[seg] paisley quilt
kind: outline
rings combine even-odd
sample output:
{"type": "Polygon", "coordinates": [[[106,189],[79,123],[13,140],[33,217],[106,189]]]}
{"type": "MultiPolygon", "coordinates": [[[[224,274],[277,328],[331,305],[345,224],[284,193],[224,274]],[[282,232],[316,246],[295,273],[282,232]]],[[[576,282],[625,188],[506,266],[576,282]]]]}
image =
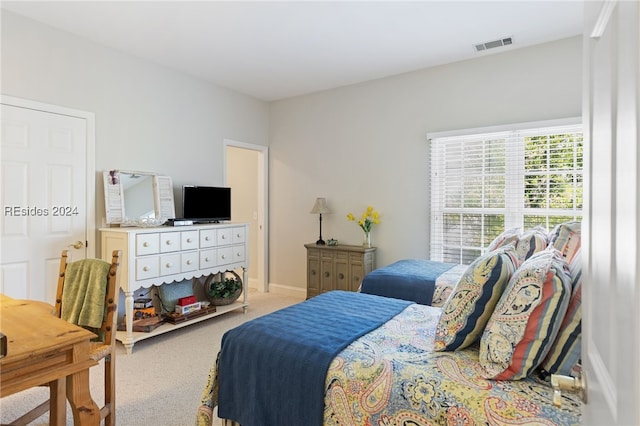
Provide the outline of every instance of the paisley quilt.
{"type": "Polygon", "coordinates": [[[581,420],[581,402],[576,394],[563,393],[562,409],[554,407],[552,400],[553,393],[549,383],[533,378],[516,381],[495,381],[482,379],[477,346],[455,352],[433,352],[434,333],[440,313],[440,308],[414,304],[383,326],[359,339],[342,351],[331,363],[326,379],[324,424],[328,426],[367,425],[388,426],[449,425],[579,425],[581,420]]]}
{"type": "MultiPolygon", "coordinates": [[[[578,395],[562,392],[562,408],[554,407],[552,400],[552,390],[549,384],[536,378],[513,381],[483,380],[477,346],[454,352],[433,352],[434,335],[441,308],[416,304],[412,305],[377,329],[359,338],[340,352],[332,361],[327,372],[324,393],[324,426],[410,426],[443,425],[579,425],[581,421],[581,403],[578,395]]],[[[212,412],[217,403],[217,366],[213,365],[198,413],[197,424],[212,425],[212,412]]],[[[267,402],[270,395],[263,395],[267,402]]]]}

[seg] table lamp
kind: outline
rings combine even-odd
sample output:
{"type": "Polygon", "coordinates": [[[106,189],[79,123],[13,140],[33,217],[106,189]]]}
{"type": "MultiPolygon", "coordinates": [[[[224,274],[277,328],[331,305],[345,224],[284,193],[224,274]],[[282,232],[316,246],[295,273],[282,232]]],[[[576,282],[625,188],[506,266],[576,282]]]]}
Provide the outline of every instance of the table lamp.
{"type": "Polygon", "coordinates": [[[322,214],[331,213],[327,205],[325,197],[318,197],[315,202],[314,206],[310,212],[312,214],[319,214],[319,238],[316,243],[316,245],[325,245],[325,241],[322,238],[322,214]]]}

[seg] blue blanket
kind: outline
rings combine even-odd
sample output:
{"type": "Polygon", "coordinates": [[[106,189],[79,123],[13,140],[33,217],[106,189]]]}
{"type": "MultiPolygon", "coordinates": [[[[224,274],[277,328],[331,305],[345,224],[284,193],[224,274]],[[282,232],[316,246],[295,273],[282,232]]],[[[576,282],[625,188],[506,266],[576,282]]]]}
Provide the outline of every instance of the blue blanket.
{"type": "Polygon", "coordinates": [[[328,367],[335,356],[356,339],[375,329],[405,309],[411,302],[352,292],[332,291],[248,322],[227,332],[223,337],[220,356],[218,413],[219,417],[237,421],[243,426],[304,426],[323,425],[324,387],[328,367]]]}
{"type": "Polygon", "coordinates": [[[375,270],[366,275],[362,283],[361,292],[412,301],[424,305],[431,305],[437,278],[457,264],[419,259],[408,259],[398,261],[389,265],[375,270]]]}

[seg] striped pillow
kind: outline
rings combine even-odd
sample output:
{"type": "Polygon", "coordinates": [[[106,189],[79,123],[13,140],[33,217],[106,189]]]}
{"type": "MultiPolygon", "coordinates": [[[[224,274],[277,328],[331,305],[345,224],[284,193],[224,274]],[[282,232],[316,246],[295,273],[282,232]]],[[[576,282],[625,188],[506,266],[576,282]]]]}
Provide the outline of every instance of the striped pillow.
{"type": "Polygon", "coordinates": [[[572,262],[569,266],[572,284],[572,294],[569,302],[569,306],[562,323],[561,328],[547,356],[540,367],[548,374],[554,374],[569,375],[575,366],[579,363],[581,356],[581,299],[582,277],[582,262],[580,250],[578,250],[575,255],[572,262]]]}
{"type": "Polygon", "coordinates": [[[547,248],[548,242],[547,238],[548,236],[548,232],[545,228],[538,226],[524,232],[519,238],[516,247],[516,251],[521,264],[522,263],[534,254],[547,248]]]}
{"type": "Polygon", "coordinates": [[[489,245],[486,249],[485,253],[493,251],[500,247],[513,243],[514,245],[517,244],[521,232],[521,228],[511,228],[504,231],[495,238],[489,245]]]}
{"type": "Polygon", "coordinates": [[[517,259],[514,244],[509,244],[501,247],[478,258],[468,267],[458,282],[453,292],[444,305],[436,330],[434,350],[439,351],[451,351],[464,348],[475,342],[483,332],[484,328],[507,284],[517,267],[517,259]]]}
{"type": "Polygon", "coordinates": [[[568,306],[571,293],[571,286],[567,265],[560,253],[552,248],[532,255],[514,274],[488,322],[480,342],[479,360],[484,370],[484,377],[489,379],[506,380],[515,380],[524,378],[542,363],[557,335],[568,306]]]}
{"type": "Polygon", "coordinates": [[[581,246],[581,222],[577,221],[567,222],[556,225],[550,233],[548,238],[549,244],[562,253],[568,263],[570,264],[573,258],[581,246]]]}

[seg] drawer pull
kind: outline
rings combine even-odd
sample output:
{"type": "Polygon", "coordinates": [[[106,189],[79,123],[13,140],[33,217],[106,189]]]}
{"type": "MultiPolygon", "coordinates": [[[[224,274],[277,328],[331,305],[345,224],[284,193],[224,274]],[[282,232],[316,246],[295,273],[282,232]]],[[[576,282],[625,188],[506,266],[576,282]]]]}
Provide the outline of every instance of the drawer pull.
{"type": "Polygon", "coordinates": [[[192,261],[191,260],[187,260],[186,263],[187,265],[191,265],[192,263],[192,261]]]}
{"type": "Polygon", "coordinates": [[[316,271],[315,270],[311,270],[311,275],[316,275],[316,271]]]}
{"type": "Polygon", "coordinates": [[[224,239],[222,240],[226,239],[226,235],[223,234],[221,237],[221,239],[224,239]]]}
{"type": "Polygon", "coordinates": [[[223,260],[226,259],[226,255],[222,255],[221,257],[223,260]]]}
{"type": "Polygon", "coordinates": [[[344,274],[341,273],[338,275],[339,279],[344,279],[344,274]]]}
{"type": "Polygon", "coordinates": [[[324,276],[328,278],[330,276],[329,272],[325,272],[324,276]]]}
{"type": "Polygon", "coordinates": [[[144,243],[143,241],[143,247],[149,247],[149,243],[145,241],[144,243]]]}
{"type": "Polygon", "coordinates": [[[166,264],[166,268],[170,268],[172,267],[172,263],[168,262],[166,264]]]}
{"type": "Polygon", "coordinates": [[[205,259],[205,263],[206,261],[207,263],[211,260],[207,257],[205,257],[204,261],[205,259]]]}
{"type": "Polygon", "coordinates": [[[149,267],[147,266],[145,266],[142,268],[144,272],[148,272],[149,271],[149,267]]]}
{"type": "Polygon", "coordinates": [[[205,236],[205,241],[209,241],[210,240],[209,236],[205,236]]]}
{"type": "Polygon", "coordinates": [[[192,239],[191,238],[187,238],[186,242],[189,243],[193,242],[192,241],[192,239]]]}
{"type": "Polygon", "coordinates": [[[166,245],[171,245],[172,244],[171,240],[166,240],[166,245]]]}

